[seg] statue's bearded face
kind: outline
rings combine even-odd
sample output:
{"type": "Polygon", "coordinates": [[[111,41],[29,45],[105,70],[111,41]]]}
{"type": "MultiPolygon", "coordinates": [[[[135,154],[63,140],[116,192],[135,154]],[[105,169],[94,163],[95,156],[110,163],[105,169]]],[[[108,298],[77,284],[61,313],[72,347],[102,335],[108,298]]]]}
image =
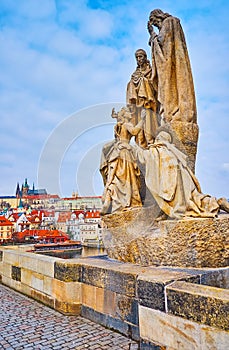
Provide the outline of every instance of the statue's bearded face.
{"type": "Polygon", "coordinates": [[[141,67],[146,61],[146,56],[142,53],[136,53],[135,57],[136,57],[137,64],[141,67]]]}

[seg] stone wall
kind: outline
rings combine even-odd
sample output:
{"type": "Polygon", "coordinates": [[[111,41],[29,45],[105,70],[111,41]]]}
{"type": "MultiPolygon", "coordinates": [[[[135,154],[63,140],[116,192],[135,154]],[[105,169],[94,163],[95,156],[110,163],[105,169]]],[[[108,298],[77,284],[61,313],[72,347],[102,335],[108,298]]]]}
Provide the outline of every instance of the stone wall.
{"type": "Polygon", "coordinates": [[[96,257],[66,260],[8,249],[0,248],[0,274],[2,283],[43,303],[67,315],[81,315],[107,327],[139,341],[140,349],[168,349],[203,350],[212,349],[227,350],[229,340],[229,323],[228,316],[229,300],[228,283],[229,269],[225,268],[217,269],[198,269],[162,267],[144,267],[127,263],[123,263],[103,257],[96,257]]]}

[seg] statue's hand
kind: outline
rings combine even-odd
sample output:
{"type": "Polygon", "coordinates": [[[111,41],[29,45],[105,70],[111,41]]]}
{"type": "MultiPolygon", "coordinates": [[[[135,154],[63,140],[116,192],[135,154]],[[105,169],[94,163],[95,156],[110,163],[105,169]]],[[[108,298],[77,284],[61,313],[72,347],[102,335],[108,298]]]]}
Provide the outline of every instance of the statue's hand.
{"type": "Polygon", "coordinates": [[[117,118],[117,113],[115,112],[115,108],[112,108],[111,117],[113,118],[117,118]]]}
{"type": "Polygon", "coordinates": [[[155,38],[156,36],[157,38],[157,35],[155,31],[154,32],[154,28],[151,24],[149,20],[148,23],[147,27],[150,35],[149,44],[151,47],[151,43],[155,38]]]}
{"type": "Polygon", "coordinates": [[[155,34],[153,26],[152,26],[150,21],[148,21],[147,26],[148,31],[151,37],[153,34],[155,34]]]}

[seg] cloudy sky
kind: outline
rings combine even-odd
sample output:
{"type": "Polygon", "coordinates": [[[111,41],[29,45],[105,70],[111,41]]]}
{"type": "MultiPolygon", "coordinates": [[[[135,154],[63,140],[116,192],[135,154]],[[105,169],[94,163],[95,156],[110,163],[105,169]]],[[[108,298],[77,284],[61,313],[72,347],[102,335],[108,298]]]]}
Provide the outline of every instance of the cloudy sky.
{"type": "Polygon", "coordinates": [[[110,112],[112,106],[119,107],[119,103],[124,104],[126,85],[135,67],[134,53],[137,48],[144,48],[150,56],[146,26],[149,12],[155,8],[159,8],[180,18],[186,37],[193,74],[197,101],[200,135],[197,160],[196,173],[204,192],[217,196],[229,196],[229,34],[228,26],[229,6],[228,0],[194,0],[190,1],[176,0],[171,1],[125,0],[108,1],[104,0],[0,0],[0,45],[1,49],[0,62],[0,115],[1,119],[0,152],[1,169],[0,174],[0,195],[14,195],[17,181],[22,182],[26,176],[30,185],[35,181],[35,186],[46,188],[50,193],[57,192],[63,196],[69,196],[74,189],[82,195],[102,194],[102,183],[97,170],[102,143],[113,137],[113,127],[110,112]]]}

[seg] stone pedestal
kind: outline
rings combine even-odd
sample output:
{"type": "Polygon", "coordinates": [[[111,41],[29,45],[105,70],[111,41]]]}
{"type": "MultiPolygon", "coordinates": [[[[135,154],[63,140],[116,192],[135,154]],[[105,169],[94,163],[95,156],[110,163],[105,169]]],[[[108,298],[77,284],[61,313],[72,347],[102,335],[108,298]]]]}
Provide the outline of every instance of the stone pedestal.
{"type": "Polygon", "coordinates": [[[104,231],[104,244],[109,257],[125,262],[129,262],[144,265],[160,266],[165,265],[169,266],[196,267],[224,267],[229,265],[229,214],[220,214],[218,218],[205,218],[178,220],[168,220],[156,222],[152,208],[138,208],[104,216],[103,220],[107,228],[104,231]]]}

